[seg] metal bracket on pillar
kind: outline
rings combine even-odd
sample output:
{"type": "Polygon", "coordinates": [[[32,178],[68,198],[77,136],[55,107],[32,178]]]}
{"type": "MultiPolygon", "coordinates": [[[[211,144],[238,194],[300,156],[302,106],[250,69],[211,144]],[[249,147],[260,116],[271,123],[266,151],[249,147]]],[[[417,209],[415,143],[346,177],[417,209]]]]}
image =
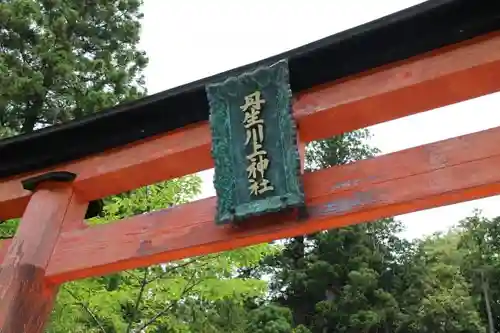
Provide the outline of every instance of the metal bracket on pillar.
{"type": "MultiPolygon", "coordinates": [[[[37,186],[44,182],[71,182],[75,180],[77,175],[74,173],[66,171],[52,171],[54,172],[49,172],[39,175],[22,180],[22,185],[25,190],[32,191],[36,190],[37,186]]],[[[93,217],[98,216],[101,212],[103,208],[103,204],[102,200],[95,200],[90,202],[84,219],[89,219],[93,217]]]]}
{"type": "Polygon", "coordinates": [[[50,181],[51,182],[73,182],[77,175],[73,173],[66,171],[53,171],[55,172],[50,172],[39,175],[22,180],[22,185],[25,190],[34,191],[41,183],[50,181]]]}

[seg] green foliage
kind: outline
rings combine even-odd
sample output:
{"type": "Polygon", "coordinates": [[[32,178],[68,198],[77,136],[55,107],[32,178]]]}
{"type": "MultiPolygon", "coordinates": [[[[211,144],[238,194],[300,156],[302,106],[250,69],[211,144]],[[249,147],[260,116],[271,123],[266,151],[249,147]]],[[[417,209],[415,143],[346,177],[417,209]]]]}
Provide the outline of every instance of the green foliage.
{"type": "Polygon", "coordinates": [[[60,123],[112,106],[122,101],[133,100],[144,94],[142,71],[148,62],[143,51],[138,51],[142,0],[94,0],[90,5],[87,1],[41,0],[8,0],[0,2],[0,87],[0,137],[29,132],[37,128],[60,123]]]}
{"type": "MultiPolygon", "coordinates": [[[[392,329],[391,319],[397,316],[398,306],[389,288],[392,277],[387,274],[387,267],[394,263],[403,242],[393,235],[401,229],[399,224],[389,219],[375,223],[358,225],[347,228],[331,230],[286,240],[284,251],[278,255],[265,259],[267,267],[262,271],[273,274],[271,289],[273,297],[278,303],[292,310],[294,323],[299,325],[297,331],[309,329],[313,332],[341,332],[360,331],[367,332],[374,328],[385,327],[392,329]]],[[[378,151],[365,144],[369,136],[368,131],[363,130],[345,134],[330,139],[311,143],[306,149],[307,169],[314,170],[351,162],[373,156],[378,151]]]]}
{"type": "Polygon", "coordinates": [[[401,306],[406,312],[399,328],[403,332],[484,332],[484,324],[481,320],[479,311],[474,305],[469,284],[462,274],[463,260],[463,254],[457,248],[460,235],[455,230],[443,235],[438,234],[415,243],[415,252],[404,265],[404,273],[400,277],[402,283],[398,299],[401,306]]]}
{"type": "Polygon", "coordinates": [[[200,194],[201,180],[198,176],[187,176],[149,186],[146,186],[135,190],[111,197],[105,199],[105,204],[101,216],[91,219],[89,223],[96,224],[100,224],[130,216],[146,213],[191,201],[196,195],[200,194]]]}
{"type": "Polygon", "coordinates": [[[263,305],[249,312],[249,322],[246,331],[249,333],[290,333],[292,330],[292,316],[291,311],[287,308],[277,306],[270,304],[272,305],[263,305]]]}
{"type": "Polygon", "coordinates": [[[306,148],[306,168],[310,170],[314,170],[327,168],[331,166],[351,163],[355,161],[365,159],[373,156],[380,151],[379,150],[368,145],[367,141],[371,136],[368,130],[357,130],[339,135],[326,140],[312,141],[306,148]]]}
{"type": "Polygon", "coordinates": [[[311,333],[311,332],[306,326],[302,325],[298,325],[297,327],[293,329],[292,333],[311,333]]]}
{"type": "Polygon", "coordinates": [[[11,219],[0,223],[0,239],[5,239],[12,238],[16,231],[19,224],[19,219],[11,219]]]}
{"type": "Polygon", "coordinates": [[[9,137],[17,135],[17,132],[14,130],[10,128],[1,126],[1,123],[0,125],[0,139],[3,138],[9,137]]]}
{"type": "MultiPolygon", "coordinates": [[[[464,241],[456,230],[445,235],[438,235],[413,243],[403,240],[398,236],[402,229],[401,223],[389,219],[297,237],[286,241],[283,252],[265,259],[261,272],[272,276],[270,288],[272,299],[292,311],[295,330],[315,333],[336,332],[358,332],[375,333],[400,332],[405,333],[428,332],[485,332],[486,321],[471,288],[471,284],[463,273],[468,264],[466,258],[472,254],[459,249],[459,244],[464,241]]],[[[368,131],[357,131],[310,144],[307,149],[308,169],[315,170],[371,157],[379,151],[367,145],[368,131]]],[[[485,252],[493,254],[493,245],[485,246],[481,243],[484,249],[481,261],[485,261],[485,252]]],[[[475,244],[489,233],[483,231],[474,236],[475,244]]],[[[490,240],[499,239],[489,235],[490,240]]]]}
{"type": "Polygon", "coordinates": [[[471,284],[475,295],[476,306],[480,309],[484,321],[488,322],[488,332],[494,332],[500,330],[500,304],[498,300],[500,299],[500,284],[497,277],[500,275],[500,259],[498,254],[500,253],[500,217],[489,219],[482,217],[479,211],[475,211],[473,215],[461,221],[460,225],[461,235],[459,243],[459,247],[464,257],[463,273],[471,284]]]}
{"type": "MultiPolygon", "coordinates": [[[[500,218],[486,219],[477,212],[462,221],[459,228],[410,243],[400,238],[401,224],[391,218],[364,224],[295,237],[276,244],[265,244],[72,282],[61,286],[51,322],[46,331],[50,333],[137,333],[141,332],[212,333],[224,332],[245,333],[398,333],[479,333],[500,331],[500,258],[500,218]]],[[[138,49],[142,0],[96,0],[92,1],[60,0],[3,0],[0,6],[0,139],[82,117],[124,101],[133,100],[145,94],[142,72],[147,63],[146,55],[138,49]]],[[[88,222],[102,224],[188,202],[200,192],[200,179],[195,176],[186,176],[106,198],[102,213],[88,222]]],[[[374,156],[379,151],[368,144],[368,130],[360,130],[309,144],[306,151],[308,171],[349,163],[374,156]]],[[[20,220],[14,219],[0,223],[0,238],[12,237],[20,220]]]]}
{"type": "MultiPolygon", "coordinates": [[[[233,308],[242,307],[246,300],[263,296],[267,290],[267,283],[259,279],[236,277],[238,267],[251,267],[257,265],[265,255],[271,254],[277,249],[268,243],[227,252],[183,260],[152,267],[132,270],[103,277],[86,279],[65,284],[60,292],[48,332],[139,332],[142,328],[147,332],[193,332],[193,327],[208,326],[207,320],[215,321],[217,311],[223,303],[229,300],[233,308]]],[[[139,189],[106,199],[103,216],[92,219],[91,223],[96,224],[108,223],[117,219],[184,203],[193,199],[200,191],[200,179],[196,176],[188,176],[139,189]]],[[[220,325],[212,324],[214,330],[208,332],[220,332],[220,325]]]]}

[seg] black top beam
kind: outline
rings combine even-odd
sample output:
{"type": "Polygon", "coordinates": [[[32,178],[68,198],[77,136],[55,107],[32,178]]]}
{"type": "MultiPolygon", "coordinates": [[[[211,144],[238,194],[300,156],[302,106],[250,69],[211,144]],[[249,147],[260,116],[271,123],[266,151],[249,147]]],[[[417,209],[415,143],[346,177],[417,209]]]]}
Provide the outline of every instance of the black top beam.
{"type": "Polygon", "coordinates": [[[209,111],[204,86],[209,82],[241,72],[257,65],[271,63],[284,58],[289,58],[291,87],[294,93],[331,81],[462,41],[500,29],[500,0],[431,0],[418,5],[279,55],[135,101],[118,106],[66,124],[54,126],[28,134],[0,141],[0,178],[37,170],[80,158],[208,119],[209,111]]]}

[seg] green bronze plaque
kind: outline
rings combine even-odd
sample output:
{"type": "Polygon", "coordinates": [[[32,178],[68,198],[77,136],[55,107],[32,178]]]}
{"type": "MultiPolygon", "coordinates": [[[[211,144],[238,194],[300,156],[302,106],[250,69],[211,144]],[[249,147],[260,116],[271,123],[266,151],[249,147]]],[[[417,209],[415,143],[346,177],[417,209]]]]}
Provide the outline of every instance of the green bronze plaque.
{"type": "Polygon", "coordinates": [[[215,220],[217,224],[240,221],[250,217],[296,207],[303,207],[304,199],[300,168],[300,160],[297,144],[296,127],[291,113],[292,97],[289,81],[288,63],[284,60],[267,67],[262,66],[248,72],[205,86],[210,108],[210,124],[212,132],[212,154],[215,164],[214,186],[217,194],[217,208],[215,220]]]}

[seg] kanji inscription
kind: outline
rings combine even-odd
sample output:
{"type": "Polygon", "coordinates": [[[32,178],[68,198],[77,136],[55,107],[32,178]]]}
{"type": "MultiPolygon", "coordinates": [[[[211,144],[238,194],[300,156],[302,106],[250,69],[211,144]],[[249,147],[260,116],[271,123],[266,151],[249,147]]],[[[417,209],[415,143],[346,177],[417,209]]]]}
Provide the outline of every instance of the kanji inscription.
{"type": "Polygon", "coordinates": [[[206,86],[206,91],[210,106],[210,123],[212,131],[212,154],[215,164],[214,184],[217,195],[217,203],[216,222],[220,224],[243,220],[251,216],[264,214],[290,208],[303,206],[304,200],[300,171],[300,161],[297,145],[296,129],[291,112],[291,92],[288,80],[288,64],[284,60],[267,67],[262,66],[255,69],[206,86]]]}

